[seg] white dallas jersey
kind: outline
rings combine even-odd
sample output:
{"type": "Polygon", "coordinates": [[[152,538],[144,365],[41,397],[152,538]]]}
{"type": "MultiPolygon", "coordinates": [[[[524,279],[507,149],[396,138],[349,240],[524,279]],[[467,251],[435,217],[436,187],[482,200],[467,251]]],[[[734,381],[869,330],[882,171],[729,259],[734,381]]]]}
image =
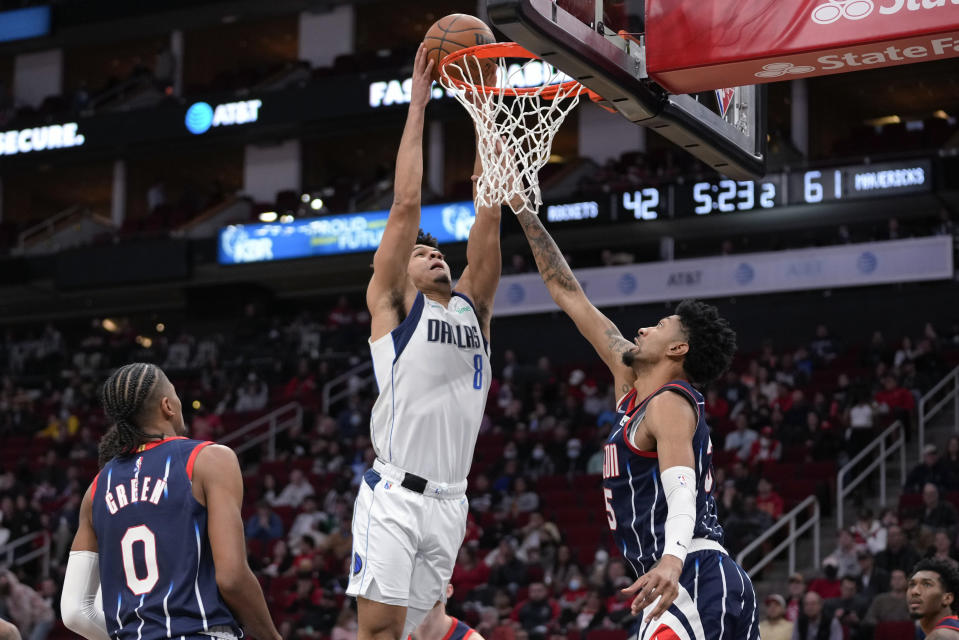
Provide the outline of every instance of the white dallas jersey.
{"type": "Polygon", "coordinates": [[[464,294],[454,292],[446,308],[418,292],[409,313],[403,322],[388,334],[370,343],[379,394],[371,413],[371,437],[374,450],[379,458],[431,481],[449,483],[465,480],[469,471],[490,385],[491,373],[489,350],[472,303],[464,294]]]}

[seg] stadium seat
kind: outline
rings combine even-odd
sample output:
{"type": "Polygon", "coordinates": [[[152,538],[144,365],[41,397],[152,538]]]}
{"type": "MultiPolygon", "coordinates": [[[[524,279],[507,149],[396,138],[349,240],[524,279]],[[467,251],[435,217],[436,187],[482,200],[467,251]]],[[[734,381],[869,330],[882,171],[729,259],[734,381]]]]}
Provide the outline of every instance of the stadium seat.
{"type": "Polygon", "coordinates": [[[911,621],[885,621],[878,624],[875,630],[874,640],[910,640],[915,637],[915,633],[916,625],[911,621]]]}
{"type": "Polygon", "coordinates": [[[622,629],[596,629],[586,633],[586,640],[626,640],[628,634],[626,630],[622,629]]]}

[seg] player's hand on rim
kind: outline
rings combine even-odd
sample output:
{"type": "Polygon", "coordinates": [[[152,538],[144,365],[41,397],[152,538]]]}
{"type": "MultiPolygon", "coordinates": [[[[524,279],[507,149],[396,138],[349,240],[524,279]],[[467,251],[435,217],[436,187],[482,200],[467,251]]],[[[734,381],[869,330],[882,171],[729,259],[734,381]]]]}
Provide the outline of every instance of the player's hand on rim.
{"type": "Polygon", "coordinates": [[[427,104],[431,97],[431,91],[432,79],[431,74],[434,63],[434,61],[427,56],[427,51],[425,43],[421,43],[418,49],[414,60],[410,100],[411,106],[416,106],[422,108],[427,104]]]}
{"type": "Polygon", "coordinates": [[[636,594],[631,604],[631,614],[637,615],[658,598],[656,605],[645,618],[644,622],[658,619],[672,604],[678,595],[678,588],[679,580],[682,570],[682,562],[676,557],[669,555],[664,555],[660,562],[655,565],[652,569],[622,591],[628,595],[636,594]]]}

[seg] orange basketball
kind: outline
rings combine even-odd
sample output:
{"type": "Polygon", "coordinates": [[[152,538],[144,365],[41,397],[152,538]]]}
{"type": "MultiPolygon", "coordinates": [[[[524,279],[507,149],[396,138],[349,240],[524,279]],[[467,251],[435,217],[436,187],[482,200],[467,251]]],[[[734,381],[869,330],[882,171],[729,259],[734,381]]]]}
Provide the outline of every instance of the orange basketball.
{"type": "MultiPolygon", "coordinates": [[[[435,81],[439,80],[440,72],[439,63],[447,55],[463,48],[492,43],[494,39],[493,33],[485,23],[476,17],[465,14],[452,14],[439,19],[433,24],[427,32],[424,40],[429,58],[434,61],[432,76],[435,81]]],[[[496,69],[493,62],[484,59],[482,63],[483,74],[488,84],[496,69]]]]}

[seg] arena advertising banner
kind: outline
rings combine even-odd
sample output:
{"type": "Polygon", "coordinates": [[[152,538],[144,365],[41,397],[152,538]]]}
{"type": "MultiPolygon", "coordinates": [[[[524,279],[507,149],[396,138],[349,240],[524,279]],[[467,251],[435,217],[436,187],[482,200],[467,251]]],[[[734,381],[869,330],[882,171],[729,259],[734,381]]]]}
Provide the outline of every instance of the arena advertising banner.
{"type": "Polygon", "coordinates": [[[85,135],[80,132],[78,123],[74,122],[61,123],[15,130],[0,131],[0,156],[10,156],[48,150],[55,150],[82,146],[86,140],[85,135]]]}
{"type": "MultiPolygon", "coordinates": [[[[689,297],[705,298],[896,283],[951,278],[954,270],[952,239],[946,235],[922,238],[788,251],[746,254],[577,270],[575,274],[590,300],[598,307],[678,300],[689,297]]],[[[497,316],[537,313],[557,310],[538,273],[503,276],[496,294],[495,305],[497,316]]]]}
{"type": "Polygon", "coordinates": [[[732,5],[721,0],[646,0],[647,70],[652,79],[676,95],[695,92],[944,59],[959,56],[959,0],[796,0],[790,3],[779,0],[760,0],[732,5]]]}
{"type": "MultiPolygon", "coordinates": [[[[220,230],[218,246],[218,263],[226,265],[375,251],[381,241],[389,210],[301,219],[286,223],[272,223],[232,225],[220,230]]],[[[422,207],[420,227],[443,243],[466,241],[475,218],[475,210],[471,200],[422,207]]]]}

